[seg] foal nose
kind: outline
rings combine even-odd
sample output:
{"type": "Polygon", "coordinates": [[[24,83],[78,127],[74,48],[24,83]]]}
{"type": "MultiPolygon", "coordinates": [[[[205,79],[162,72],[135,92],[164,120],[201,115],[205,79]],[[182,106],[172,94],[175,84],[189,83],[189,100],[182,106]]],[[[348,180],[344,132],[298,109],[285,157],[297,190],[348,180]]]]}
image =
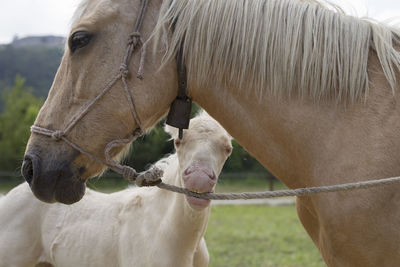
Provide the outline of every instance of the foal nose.
{"type": "Polygon", "coordinates": [[[217,182],[217,177],[215,173],[210,166],[202,164],[193,164],[184,170],[182,176],[185,187],[186,188],[192,191],[201,192],[211,192],[216,184],[217,182]]]}
{"type": "Polygon", "coordinates": [[[39,171],[39,160],[37,157],[37,156],[30,154],[26,154],[22,165],[22,170],[21,170],[23,178],[29,183],[27,184],[31,185],[34,177],[39,171]]]}
{"type": "Polygon", "coordinates": [[[216,175],[214,171],[209,168],[205,168],[201,166],[202,167],[195,165],[191,165],[185,169],[183,173],[184,179],[186,178],[187,179],[190,175],[194,173],[194,172],[201,171],[207,175],[209,179],[215,181],[216,179],[216,175]]]}

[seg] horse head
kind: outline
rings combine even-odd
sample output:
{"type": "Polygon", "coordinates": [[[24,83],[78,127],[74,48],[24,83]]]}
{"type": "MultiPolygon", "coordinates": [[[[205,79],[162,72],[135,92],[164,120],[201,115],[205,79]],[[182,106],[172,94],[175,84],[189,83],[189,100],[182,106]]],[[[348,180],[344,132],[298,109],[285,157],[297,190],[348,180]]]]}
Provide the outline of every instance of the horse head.
{"type": "MultiPolygon", "coordinates": [[[[40,111],[34,125],[33,132],[28,142],[22,170],[23,175],[37,198],[47,202],[73,203],[80,200],[84,194],[86,180],[102,173],[106,168],[101,162],[106,162],[105,147],[114,140],[130,138],[135,131],[148,131],[167,112],[170,104],[176,95],[177,77],[175,66],[167,67],[155,74],[161,63],[162,51],[155,52],[153,56],[144,57],[144,40],[148,39],[155,26],[158,13],[162,1],[149,1],[147,8],[143,5],[144,1],[137,1],[84,0],[78,8],[74,16],[64,55],[47,99],[40,111]],[[143,65],[144,79],[136,79],[136,71],[143,65]],[[67,145],[68,141],[76,146],[67,145]],[[94,155],[97,159],[88,155],[94,155]]],[[[128,144],[111,149],[110,157],[117,160],[123,156],[128,144]]]]}
{"type": "MultiPolygon", "coordinates": [[[[200,193],[206,193],[213,192],[220,173],[225,162],[232,151],[231,137],[219,123],[210,117],[207,113],[204,112],[190,121],[189,129],[185,131],[182,140],[178,136],[178,130],[169,126],[166,127],[166,131],[171,135],[174,140],[174,145],[178,156],[180,175],[182,179],[181,183],[188,190],[200,193]]],[[[211,200],[202,199],[194,197],[186,196],[187,201],[192,208],[199,210],[209,206],[211,200]]]]}

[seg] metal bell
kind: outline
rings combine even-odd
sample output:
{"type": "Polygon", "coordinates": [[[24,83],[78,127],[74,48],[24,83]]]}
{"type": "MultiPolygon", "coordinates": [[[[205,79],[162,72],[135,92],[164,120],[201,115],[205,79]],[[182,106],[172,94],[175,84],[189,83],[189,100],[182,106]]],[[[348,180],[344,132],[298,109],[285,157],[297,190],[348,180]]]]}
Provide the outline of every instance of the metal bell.
{"type": "Polygon", "coordinates": [[[172,103],[167,117],[166,124],[167,124],[173,127],[179,128],[179,139],[182,139],[182,129],[188,129],[190,120],[190,117],[192,105],[192,100],[189,98],[176,98],[172,103]]]}

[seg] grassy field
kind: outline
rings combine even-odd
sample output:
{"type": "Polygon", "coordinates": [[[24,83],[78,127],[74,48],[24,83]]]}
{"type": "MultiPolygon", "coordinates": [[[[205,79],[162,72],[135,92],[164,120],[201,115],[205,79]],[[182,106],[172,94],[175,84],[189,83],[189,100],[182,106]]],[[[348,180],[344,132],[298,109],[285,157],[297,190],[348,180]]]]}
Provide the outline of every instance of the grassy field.
{"type": "Polygon", "coordinates": [[[289,267],[321,267],[325,266],[319,252],[308,237],[305,231],[298,220],[294,206],[283,206],[273,207],[261,206],[213,206],[206,236],[207,245],[210,252],[210,267],[222,267],[226,266],[249,267],[253,266],[262,267],[282,266],[289,267]]]}
{"type": "MultiPolygon", "coordinates": [[[[216,187],[216,192],[220,193],[237,192],[245,192],[264,191],[268,191],[270,186],[270,181],[265,178],[262,178],[249,174],[240,179],[228,179],[223,175],[219,178],[218,183],[216,187]]],[[[280,182],[274,179],[273,186],[273,190],[277,190],[286,189],[286,187],[280,182]]]]}

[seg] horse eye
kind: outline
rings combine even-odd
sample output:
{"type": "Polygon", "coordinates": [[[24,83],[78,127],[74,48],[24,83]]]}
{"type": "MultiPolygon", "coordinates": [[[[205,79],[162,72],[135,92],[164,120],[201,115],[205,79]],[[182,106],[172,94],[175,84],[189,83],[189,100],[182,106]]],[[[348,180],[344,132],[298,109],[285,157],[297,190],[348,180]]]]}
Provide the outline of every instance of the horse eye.
{"type": "Polygon", "coordinates": [[[179,139],[175,139],[174,142],[175,146],[178,147],[179,147],[180,143],[181,145],[181,140],[179,139]]]}
{"type": "Polygon", "coordinates": [[[227,155],[231,154],[232,150],[232,147],[229,146],[225,148],[226,154],[229,154],[227,155]]]}
{"type": "Polygon", "coordinates": [[[88,32],[84,31],[77,31],[70,36],[68,44],[71,51],[71,52],[75,52],[76,50],[84,47],[89,44],[93,36],[93,35],[88,32]]]}

